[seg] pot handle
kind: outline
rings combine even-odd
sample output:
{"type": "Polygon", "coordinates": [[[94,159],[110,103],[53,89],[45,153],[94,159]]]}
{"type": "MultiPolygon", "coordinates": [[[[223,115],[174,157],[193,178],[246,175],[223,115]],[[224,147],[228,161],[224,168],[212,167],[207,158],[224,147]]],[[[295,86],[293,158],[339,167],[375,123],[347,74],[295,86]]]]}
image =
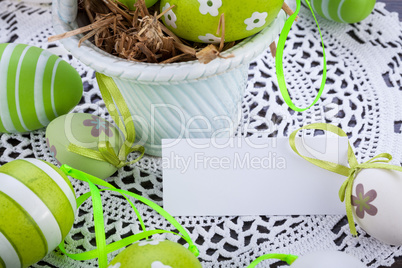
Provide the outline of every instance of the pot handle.
{"type": "Polygon", "coordinates": [[[78,10],[78,6],[77,1],[73,0],[53,0],[53,5],[55,5],[55,9],[53,10],[57,10],[58,15],[62,21],[68,24],[74,22],[77,16],[78,10]]]}

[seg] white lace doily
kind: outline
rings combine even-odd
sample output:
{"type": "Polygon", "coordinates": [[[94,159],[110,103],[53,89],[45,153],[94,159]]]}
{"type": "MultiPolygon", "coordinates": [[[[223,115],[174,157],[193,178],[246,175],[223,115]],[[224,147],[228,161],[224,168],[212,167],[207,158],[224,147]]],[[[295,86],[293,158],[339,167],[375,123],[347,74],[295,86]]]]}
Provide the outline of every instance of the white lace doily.
{"type": "MultiPolygon", "coordinates": [[[[382,152],[388,152],[394,156],[394,164],[401,165],[402,158],[402,26],[397,13],[389,13],[383,3],[377,3],[373,14],[363,22],[351,25],[337,24],[319,18],[327,50],[328,76],[326,89],[319,103],[304,113],[293,112],[284,104],[278,90],[273,59],[268,51],[250,65],[249,80],[243,103],[243,122],[239,129],[238,135],[262,137],[288,136],[290,132],[305,124],[316,122],[324,122],[336,124],[346,131],[360,162],[382,152]]],[[[245,217],[179,217],[178,221],[185,226],[198,246],[203,267],[245,267],[254,259],[266,253],[287,253],[302,255],[315,250],[331,249],[345,251],[359,258],[370,267],[389,267],[402,257],[402,247],[387,246],[370,237],[358,227],[359,238],[350,236],[346,218],[342,216],[249,216],[245,217]]],[[[0,0],[0,42],[13,42],[24,43],[49,49],[73,65],[81,74],[85,87],[84,97],[73,112],[88,112],[109,118],[94,79],[94,72],[74,59],[57,43],[47,44],[47,37],[53,34],[51,18],[49,1],[38,1],[24,2],[9,0],[0,0]]],[[[293,28],[288,39],[284,58],[287,80],[296,105],[305,106],[312,101],[321,82],[321,48],[316,27],[308,10],[302,6],[299,22],[293,28]]],[[[122,169],[107,181],[120,188],[127,189],[162,204],[162,173],[159,158],[145,157],[139,163],[122,169]]],[[[19,135],[0,134],[0,165],[17,158],[36,157],[56,164],[49,154],[44,137],[44,129],[29,134],[19,135]]],[[[140,231],[140,226],[129,206],[119,196],[103,193],[107,242],[115,241],[140,231]]],[[[79,210],[74,226],[66,240],[66,247],[69,252],[76,253],[94,249],[95,237],[90,204],[85,203],[79,210]]],[[[56,250],[32,267],[97,267],[97,261],[73,261],[56,250]]],[[[138,208],[143,215],[149,228],[173,229],[168,222],[145,206],[138,204],[138,208]]],[[[77,196],[87,191],[88,187],[78,181],[73,181],[77,196]]],[[[258,267],[285,267],[282,262],[266,261],[258,267]]],[[[159,235],[177,242],[179,237],[171,235],[159,235]]],[[[108,255],[110,260],[119,252],[108,255]]]]}

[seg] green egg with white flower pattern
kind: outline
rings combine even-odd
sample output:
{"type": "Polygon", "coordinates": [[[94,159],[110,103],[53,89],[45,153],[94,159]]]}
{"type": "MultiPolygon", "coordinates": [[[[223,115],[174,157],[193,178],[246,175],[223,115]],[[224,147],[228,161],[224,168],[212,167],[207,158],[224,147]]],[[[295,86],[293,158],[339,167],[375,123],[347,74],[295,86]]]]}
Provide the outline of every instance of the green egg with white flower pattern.
{"type": "Polygon", "coordinates": [[[56,167],[44,161],[32,158],[14,160],[0,167],[0,268],[25,268],[39,261],[58,246],[67,235],[72,227],[75,217],[77,207],[74,190],[67,176],[56,167]]]}
{"type": "Polygon", "coordinates": [[[43,49],[25,44],[3,43],[0,48],[0,133],[21,133],[35,130],[48,125],[50,121],[59,116],[67,113],[76,106],[82,97],[83,87],[82,81],[80,76],[76,70],[66,62],[57,56],[43,49]]]}
{"type": "Polygon", "coordinates": [[[222,14],[224,14],[225,28],[225,42],[236,41],[247,37],[257,33],[272,22],[277,16],[282,7],[284,0],[251,0],[247,1],[239,0],[161,0],[160,6],[162,12],[173,6],[173,8],[166,12],[162,18],[164,24],[178,36],[185,39],[196,42],[209,43],[219,43],[222,37],[221,32],[217,34],[218,27],[222,14]]]}
{"type": "Polygon", "coordinates": [[[71,150],[72,143],[75,147],[86,148],[98,152],[98,147],[99,143],[108,141],[111,145],[115,154],[118,155],[122,142],[122,138],[118,129],[104,119],[95,115],[83,113],[71,113],[57,118],[50,123],[46,130],[46,136],[47,142],[51,155],[55,158],[59,165],[66,164],[72,167],[102,179],[104,179],[112,175],[117,169],[115,166],[107,162],[90,158],[72,151],[71,150]]]}
{"type": "Polygon", "coordinates": [[[186,248],[178,243],[167,240],[148,240],[144,241],[139,241],[128,247],[116,256],[109,265],[108,268],[202,268],[202,267],[198,259],[186,248]]]}

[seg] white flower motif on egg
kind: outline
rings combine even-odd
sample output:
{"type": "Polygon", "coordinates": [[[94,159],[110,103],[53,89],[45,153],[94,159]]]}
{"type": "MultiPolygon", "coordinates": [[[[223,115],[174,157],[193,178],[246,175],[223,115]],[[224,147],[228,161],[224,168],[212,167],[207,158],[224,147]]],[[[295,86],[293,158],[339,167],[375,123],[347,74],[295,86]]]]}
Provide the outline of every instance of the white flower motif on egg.
{"type": "Polygon", "coordinates": [[[217,16],[219,15],[219,11],[218,10],[222,5],[222,0],[198,0],[198,1],[200,4],[199,10],[201,14],[205,15],[208,13],[213,16],[217,16]]]}
{"type": "Polygon", "coordinates": [[[108,266],[108,268],[120,268],[121,267],[121,263],[115,263],[117,264],[108,266]]]}
{"type": "Polygon", "coordinates": [[[163,240],[146,240],[138,242],[138,246],[153,245],[157,245],[163,240]]]}
{"type": "MultiPolygon", "coordinates": [[[[169,26],[173,27],[173,28],[177,29],[177,27],[176,23],[177,17],[175,13],[171,10],[170,10],[164,14],[165,23],[169,26]]],[[[162,8],[162,11],[164,11],[171,7],[169,3],[165,3],[167,4],[162,8]]]]}
{"type": "Polygon", "coordinates": [[[151,264],[151,268],[172,268],[171,266],[165,265],[161,262],[159,261],[155,261],[151,264]]]}
{"type": "Polygon", "coordinates": [[[250,18],[245,19],[244,23],[247,25],[246,31],[247,30],[249,31],[262,26],[264,25],[268,14],[267,12],[260,13],[258,12],[254,12],[250,18]]]}
{"type": "Polygon", "coordinates": [[[221,38],[209,33],[208,33],[204,36],[198,36],[198,37],[202,42],[207,43],[219,43],[221,42],[221,38]]]}

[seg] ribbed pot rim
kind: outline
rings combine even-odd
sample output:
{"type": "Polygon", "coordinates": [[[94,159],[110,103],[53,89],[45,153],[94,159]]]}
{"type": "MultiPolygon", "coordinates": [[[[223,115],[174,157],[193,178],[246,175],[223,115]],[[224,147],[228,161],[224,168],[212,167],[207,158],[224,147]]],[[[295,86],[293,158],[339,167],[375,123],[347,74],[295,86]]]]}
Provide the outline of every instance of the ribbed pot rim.
{"type": "MultiPolygon", "coordinates": [[[[165,82],[180,82],[207,78],[213,76],[229,71],[243,64],[247,64],[268,48],[268,47],[278,36],[283,26],[286,19],[286,15],[282,9],[274,21],[260,32],[252,36],[247,38],[232,48],[222,53],[222,56],[234,55],[234,57],[225,59],[221,58],[216,59],[207,64],[203,64],[196,60],[195,61],[165,64],[147,63],[139,63],[119,58],[100,49],[89,41],[82,42],[81,47],[77,47],[80,37],[76,36],[60,40],[64,47],[76,58],[96,71],[112,77],[124,80],[134,80],[138,82],[156,83],[165,82]]],[[[64,9],[57,8],[59,0],[53,0],[52,15],[54,29],[57,34],[61,34],[74,29],[77,27],[77,22],[67,23],[62,20],[62,13],[64,9]]],[[[60,0],[63,1],[68,1],[70,5],[77,4],[76,0],[60,0]]]]}

